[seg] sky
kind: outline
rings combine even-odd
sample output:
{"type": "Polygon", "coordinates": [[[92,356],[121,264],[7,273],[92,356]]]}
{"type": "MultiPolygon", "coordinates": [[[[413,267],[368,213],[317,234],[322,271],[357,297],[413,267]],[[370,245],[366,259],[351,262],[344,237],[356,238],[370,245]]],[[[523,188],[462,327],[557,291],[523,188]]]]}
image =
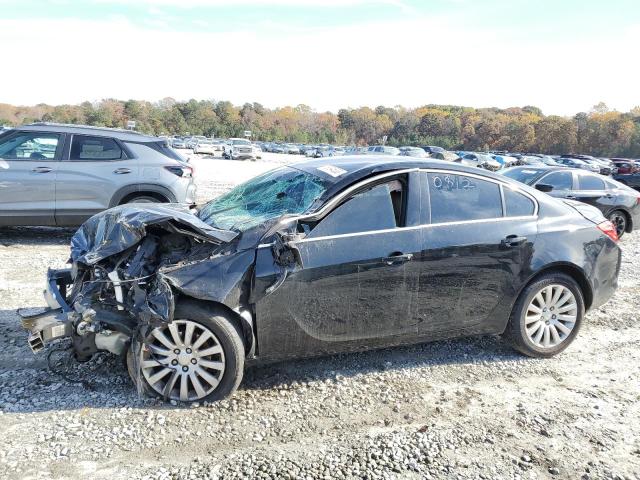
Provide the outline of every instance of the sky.
{"type": "Polygon", "coordinates": [[[612,109],[626,111],[640,103],[640,0],[23,0],[0,0],[0,103],[19,105],[78,103],[109,98],[157,101],[168,96],[180,100],[229,100],[236,104],[259,102],[268,107],[305,104],[318,111],[376,105],[415,107],[427,104],[448,104],[479,107],[539,106],[545,114],[573,115],[603,101],[612,109]]]}

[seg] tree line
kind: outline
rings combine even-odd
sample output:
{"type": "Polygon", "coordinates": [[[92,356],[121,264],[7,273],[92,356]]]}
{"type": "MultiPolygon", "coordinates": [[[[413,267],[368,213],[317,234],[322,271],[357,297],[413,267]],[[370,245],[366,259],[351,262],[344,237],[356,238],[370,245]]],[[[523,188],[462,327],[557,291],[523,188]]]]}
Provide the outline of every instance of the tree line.
{"type": "Polygon", "coordinates": [[[532,106],[508,108],[477,108],[446,105],[427,105],[414,109],[382,106],[339,109],[337,114],[330,112],[317,112],[305,105],[269,109],[258,103],[247,103],[238,107],[227,101],[179,101],[167,98],[157,102],[107,99],[97,102],[85,102],[81,104],[52,106],[43,104],[28,107],[0,104],[0,124],[17,125],[38,121],[43,121],[123,128],[129,120],[136,120],[136,130],[155,135],[189,134],[223,138],[243,135],[244,130],[250,130],[255,140],[354,145],[368,145],[380,143],[385,136],[389,145],[438,145],[445,148],[476,151],[499,150],[555,154],[578,153],[612,157],[640,157],[640,106],[626,113],[610,110],[602,103],[572,117],[544,115],[539,108],[532,106]]]}

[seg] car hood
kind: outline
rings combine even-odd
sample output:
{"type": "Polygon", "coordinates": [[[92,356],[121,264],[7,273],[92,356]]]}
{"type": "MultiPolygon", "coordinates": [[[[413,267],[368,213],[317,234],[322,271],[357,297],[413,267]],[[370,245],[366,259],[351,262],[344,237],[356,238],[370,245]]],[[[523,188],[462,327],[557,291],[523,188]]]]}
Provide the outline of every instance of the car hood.
{"type": "Polygon", "coordinates": [[[218,229],[206,224],[190,211],[188,207],[178,204],[127,204],[104,211],[93,216],[84,223],[71,238],[71,259],[76,262],[92,265],[106,258],[124,251],[129,248],[134,246],[144,238],[148,227],[155,226],[195,237],[214,244],[228,243],[235,239],[240,233],[233,231],[218,229]]]}

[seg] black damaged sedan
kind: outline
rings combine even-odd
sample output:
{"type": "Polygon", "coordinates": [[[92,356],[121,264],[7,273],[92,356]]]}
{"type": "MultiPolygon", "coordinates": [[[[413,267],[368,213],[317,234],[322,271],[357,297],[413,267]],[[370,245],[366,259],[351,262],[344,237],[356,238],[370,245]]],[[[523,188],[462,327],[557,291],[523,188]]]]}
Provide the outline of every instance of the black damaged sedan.
{"type": "Polygon", "coordinates": [[[616,289],[621,258],[615,228],[597,209],[577,202],[558,200],[498,174],[446,162],[369,156],[357,156],[305,161],[270,171],[247,182],[205,205],[195,215],[174,205],[123,205],[93,216],[72,237],[70,270],[50,270],[45,296],[50,309],[22,319],[33,351],[43,350],[47,344],[69,337],[77,361],[87,361],[98,351],[108,351],[126,358],[131,376],[151,394],[178,401],[210,401],[227,397],[238,387],[246,364],[385,347],[467,335],[500,334],[523,354],[547,358],[564,350],[576,336],[587,311],[606,302],[616,289]]]}

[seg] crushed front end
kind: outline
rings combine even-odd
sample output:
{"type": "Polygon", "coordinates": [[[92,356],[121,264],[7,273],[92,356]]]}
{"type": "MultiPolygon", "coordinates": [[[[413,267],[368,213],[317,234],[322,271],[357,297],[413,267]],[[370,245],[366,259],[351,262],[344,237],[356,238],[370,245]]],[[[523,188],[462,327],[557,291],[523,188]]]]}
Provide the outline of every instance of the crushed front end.
{"type": "Polygon", "coordinates": [[[44,295],[48,308],[40,312],[26,314],[20,311],[23,327],[29,332],[28,343],[34,353],[41,351],[49,344],[70,337],[75,358],[79,361],[88,361],[97,351],[107,351],[117,355],[123,355],[133,340],[146,338],[153,329],[172,322],[177,292],[176,288],[188,288],[181,285],[171,285],[173,280],[163,275],[163,269],[189,268],[207,260],[225,257],[234,249],[230,244],[237,234],[210,228],[181,206],[162,205],[141,208],[130,206],[117,207],[92,217],[73,236],[71,244],[71,268],[48,271],[44,295]]]}

